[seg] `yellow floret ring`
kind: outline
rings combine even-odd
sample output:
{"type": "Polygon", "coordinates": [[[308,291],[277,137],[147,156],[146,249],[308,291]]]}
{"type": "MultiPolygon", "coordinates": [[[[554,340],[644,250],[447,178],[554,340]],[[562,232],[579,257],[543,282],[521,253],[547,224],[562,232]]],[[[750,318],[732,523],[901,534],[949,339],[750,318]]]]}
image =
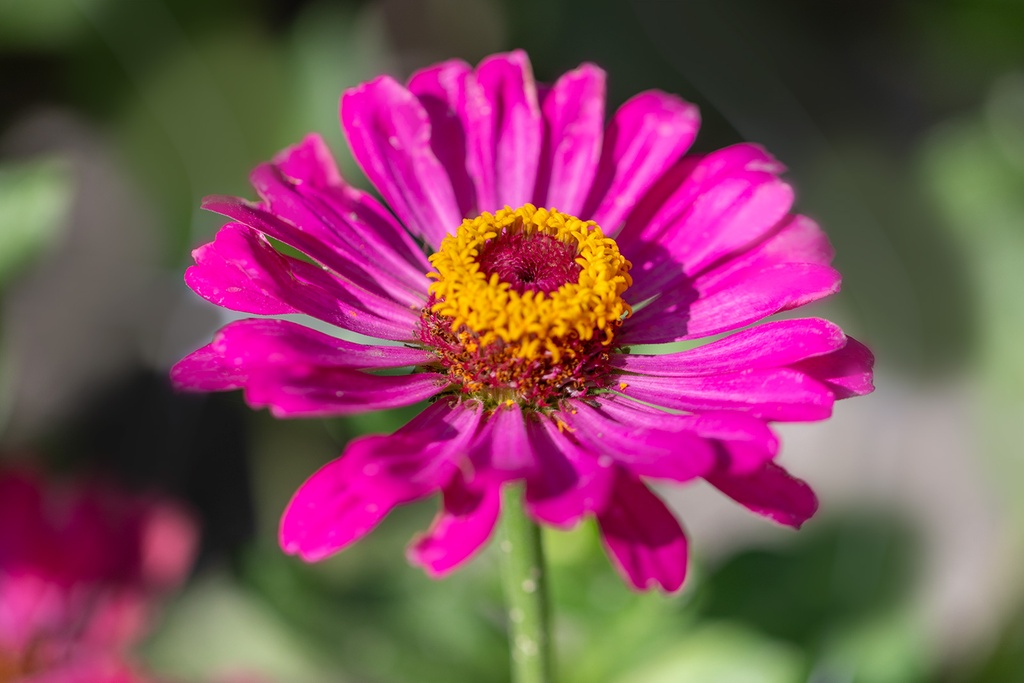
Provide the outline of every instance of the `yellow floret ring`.
{"type": "Polygon", "coordinates": [[[499,339],[522,359],[548,353],[557,358],[564,341],[573,336],[584,342],[598,336],[610,345],[620,321],[632,311],[621,295],[633,283],[629,274],[630,264],[620,253],[614,240],[606,237],[595,223],[547,209],[526,205],[514,210],[508,207],[493,214],[487,213],[464,221],[455,233],[446,237],[437,252],[429,258],[435,270],[427,275],[436,281],[430,285],[434,313],[449,320],[452,331],[466,327],[485,345],[499,339]],[[536,239],[552,238],[572,249],[575,281],[569,279],[552,291],[519,291],[509,282],[481,267],[479,257],[489,243],[501,237],[518,235],[536,239]]]}

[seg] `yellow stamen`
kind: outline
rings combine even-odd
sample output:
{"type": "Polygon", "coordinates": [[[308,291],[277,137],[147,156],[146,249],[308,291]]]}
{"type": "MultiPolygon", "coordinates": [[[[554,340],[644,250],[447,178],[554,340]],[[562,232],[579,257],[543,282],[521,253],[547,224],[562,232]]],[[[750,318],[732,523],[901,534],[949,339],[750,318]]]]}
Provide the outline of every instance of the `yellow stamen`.
{"type": "Polygon", "coordinates": [[[508,207],[493,214],[485,213],[476,218],[464,220],[454,235],[448,235],[430,261],[436,270],[427,275],[436,281],[429,288],[435,299],[433,312],[450,320],[450,330],[469,329],[483,347],[500,339],[512,357],[530,359],[545,356],[558,363],[565,349],[564,340],[574,336],[583,341],[600,338],[605,345],[611,344],[621,320],[632,311],[621,295],[633,283],[629,274],[630,264],[620,253],[614,240],[605,237],[598,225],[556,211],[526,205],[514,210],[508,207]],[[520,294],[495,274],[488,276],[482,272],[477,258],[486,243],[506,232],[549,235],[575,248],[580,269],[577,283],[567,282],[552,292],[526,291],[520,294]]]}

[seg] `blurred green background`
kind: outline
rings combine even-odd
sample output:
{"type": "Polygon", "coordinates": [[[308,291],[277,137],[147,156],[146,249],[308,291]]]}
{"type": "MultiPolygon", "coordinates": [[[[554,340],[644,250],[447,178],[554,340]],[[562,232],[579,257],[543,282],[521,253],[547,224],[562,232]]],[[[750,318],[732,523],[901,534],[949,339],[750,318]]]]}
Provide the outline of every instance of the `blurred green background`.
{"type": "Polygon", "coordinates": [[[177,397],[166,388],[166,369],[229,318],[188,291],[181,280],[191,249],[210,239],[220,220],[197,209],[202,195],[217,193],[248,195],[248,170],[311,130],[325,135],[352,183],[365,183],[349,158],[336,119],[340,91],[384,71],[403,78],[416,68],[454,56],[473,62],[494,51],[523,47],[543,82],[587,60],[608,70],[611,106],[648,87],[675,92],[700,105],[704,122],[696,149],[709,150],[745,139],[762,143],[789,167],[800,211],[817,218],[834,242],[845,291],[816,309],[871,346],[878,357],[876,394],[840,406],[828,424],[785,426],[782,462],[818,490],[823,509],[799,534],[747,515],[700,486],[666,492],[688,529],[695,551],[687,587],[679,596],[633,595],[612,572],[591,526],[546,537],[553,569],[560,680],[570,683],[996,683],[1024,681],[1024,12],[1017,0],[832,2],[533,0],[258,0],[0,0],[0,440],[6,456],[72,472],[100,469],[137,488],[165,490],[186,500],[203,516],[204,540],[199,566],[140,655],[151,669],[171,680],[225,680],[240,672],[282,682],[500,682],[508,679],[497,566],[488,552],[448,580],[435,583],[404,563],[403,546],[432,517],[432,504],[403,508],[359,546],[314,567],[283,556],[275,545],[276,520],[296,485],[358,433],[396,429],[410,411],[339,420],[279,422],[244,408],[238,395],[177,397]]]}

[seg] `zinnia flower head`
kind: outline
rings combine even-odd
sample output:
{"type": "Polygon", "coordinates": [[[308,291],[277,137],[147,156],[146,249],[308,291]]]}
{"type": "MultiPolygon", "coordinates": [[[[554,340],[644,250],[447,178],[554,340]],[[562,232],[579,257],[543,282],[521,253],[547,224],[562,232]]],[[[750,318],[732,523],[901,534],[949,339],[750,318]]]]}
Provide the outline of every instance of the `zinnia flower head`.
{"type": "Polygon", "coordinates": [[[344,93],[341,123],[355,159],[388,205],[343,182],[321,138],[312,135],[251,174],[260,202],[213,196],[204,206],[231,218],[212,242],[197,249],[185,282],[202,297],[227,308],[259,315],[302,313],[348,331],[399,344],[355,343],[280,319],[246,319],[229,324],[171,371],[179,387],[202,391],[243,389],[248,403],[281,417],[345,415],[430,401],[429,407],[393,435],[360,437],[300,487],[283,516],[279,538],[286,551],[314,561],[343,549],[366,534],[396,506],[441,492],[442,508],[432,527],[410,547],[409,558],[439,576],[462,564],[490,537],[499,513],[499,487],[523,481],[527,511],[536,521],[562,528],[594,515],[611,559],[632,585],[676,590],[683,582],[687,561],[686,537],[673,514],[647,486],[652,481],[684,482],[702,477],[750,510],[794,527],[814,514],[818,503],[808,486],[774,463],[778,445],[768,423],[827,419],[835,400],[871,391],[871,354],[832,323],[815,317],[748,325],[833,294],[840,288],[828,240],[811,219],[790,213],[794,193],[779,177],[782,167],[760,147],[743,143],[702,156],[685,156],[699,128],[697,108],[670,94],[652,90],[632,97],[605,121],[605,75],[587,63],[547,87],[535,85],[526,55],[519,51],[487,58],[475,68],[455,60],[418,71],[404,86],[385,75],[344,93]],[[662,354],[632,353],[629,347],[707,338],[734,333],[688,350],[662,354]],[[307,259],[281,253],[272,240],[296,249],[307,259]]]}
{"type": "Polygon", "coordinates": [[[141,680],[124,662],[125,651],[144,636],[157,600],[182,580],[192,563],[197,537],[195,525],[190,516],[170,502],[137,497],[95,482],[63,486],[46,483],[33,473],[0,469],[0,681],[128,683],[141,680]]]}

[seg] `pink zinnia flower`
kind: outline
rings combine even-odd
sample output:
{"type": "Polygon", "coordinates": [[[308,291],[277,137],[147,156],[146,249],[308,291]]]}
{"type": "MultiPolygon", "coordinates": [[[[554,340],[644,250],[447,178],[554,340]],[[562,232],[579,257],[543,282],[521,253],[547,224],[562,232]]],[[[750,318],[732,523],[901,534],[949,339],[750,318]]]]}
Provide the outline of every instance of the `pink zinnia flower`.
{"type": "Polygon", "coordinates": [[[123,661],[127,649],[145,635],[156,601],[183,579],[193,560],[196,538],[195,524],[185,512],[167,501],[144,499],[95,483],[63,486],[46,484],[28,472],[0,470],[0,680],[53,681],[127,682],[139,679],[123,661]]]}
{"type": "Polygon", "coordinates": [[[605,72],[587,63],[548,86],[536,86],[524,52],[487,57],[476,69],[454,60],[415,73],[405,86],[384,75],[343,94],[340,121],[357,162],[391,209],[343,181],[321,139],[312,135],[251,174],[261,202],[214,196],[204,206],[231,218],[212,242],[197,249],[185,280],[200,296],[229,309],[263,315],[302,313],[351,332],[399,344],[349,342],[282,319],[246,319],[229,324],[171,371],[178,386],[201,391],[243,389],[248,403],[282,417],[345,415],[432,400],[430,406],[394,435],[359,438],[299,488],[283,517],[279,538],[286,551],[314,561],[343,549],[371,530],[394,506],[442,492],[442,509],[430,530],[413,544],[408,557],[437,576],[460,565],[488,540],[499,514],[499,488],[508,481],[524,481],[527,511],[536,521],[564,528],[594,514],[612,560],[634,586],[675,590],[684,582],[687,542],[675,516],[647,486],[650,481],[684,482],[702,477],[746,507],[783,524],[799,527],[818,507],[811,489],[774,462],[778,445],[769,422],[825,420],[835,400],[870,391],[872,357],[866,348],[823,319],[780,320],[743,330],[767,316],[821,299],[840,289],[829,243],[812,219],[790,213],[794,192],[778,176],[783,167],[757,145],[740,144],[703,156],[684,156],[698,132],[698,110],[674,95],[648,90],[628,100],[605,122],[605,72]],[[703,339],[735,330],[742,331],[685,351],[656,355],[631,353],[629,346],[703,339]],[[275,249],[274,239],[308,256],[300,259],[275,249]]]}

